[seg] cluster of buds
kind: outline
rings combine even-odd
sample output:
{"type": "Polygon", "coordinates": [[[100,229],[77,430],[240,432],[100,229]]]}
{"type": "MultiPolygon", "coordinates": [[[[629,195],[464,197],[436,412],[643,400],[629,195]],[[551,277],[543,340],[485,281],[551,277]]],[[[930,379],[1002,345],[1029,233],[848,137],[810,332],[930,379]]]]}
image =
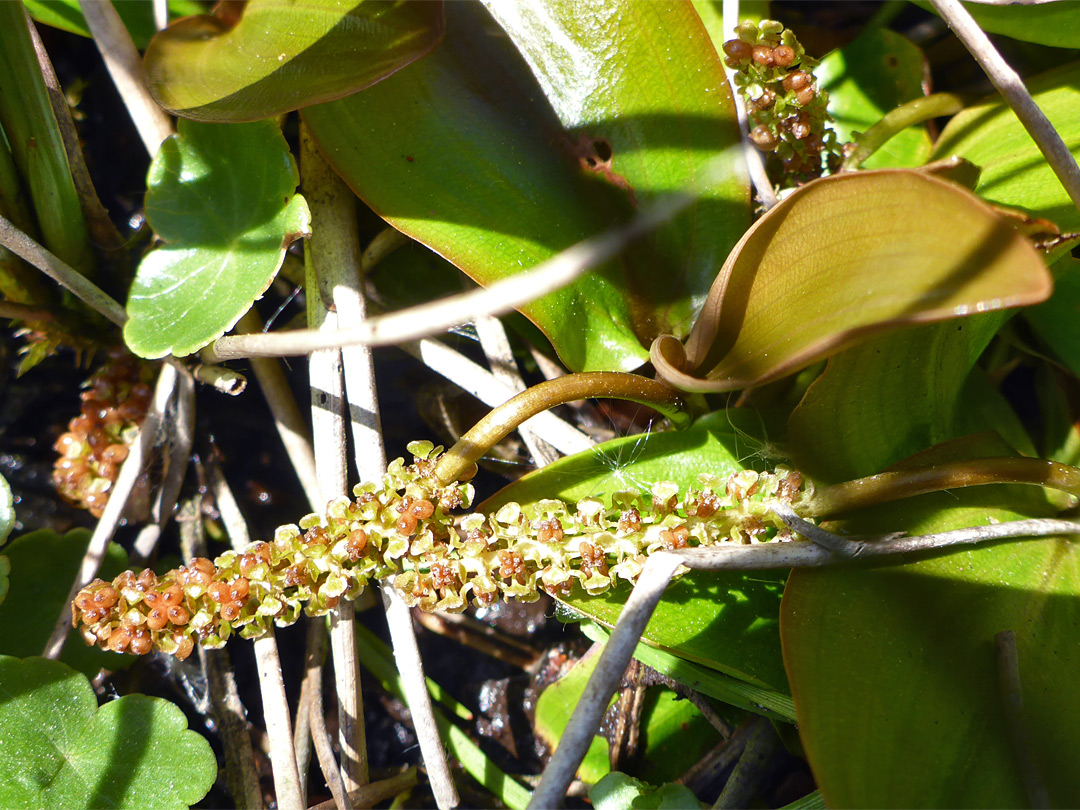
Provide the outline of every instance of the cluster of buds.
{"type": "Polygon", "coordinates": [[[735,28],[737,38],[724,43],[725,63],[736,71],[735,82],[746,103],[751,128],[750,137],[759,150],[775,155],[786,180],[798,182],[821,176],[823,168],[833,168],[839,161],[840,153],[834,130],[828,127],[827,93],[819,88],[812,71],[818,62],[807,55],[793,33],[779,22],[764,19],[759,25],[747,20],[735,28]]]}
{"type": "Polygon", "coordinates": [[[82,402],[80,415],[69,422],[67,431],[53,444],[60,457],[54,464],[53,481],[58,492],[67,501],[88,510],[95,517],[101,517],[121,465],[128,455],[152,396],[152,389],[149,383],[150,366],[134,357],[123,348],[111,349],[107,363],[88,381],[86,389],[80,394],[82,402]]]}
{"type": "Polygon", "coordinates": [[[605,592],[622,580],[635,581],[651,552],[729,543],[754,543],[791,537],[769,506],[770,502],[798,503],[804,492],[801,474],[781,468],[769,474],[746,470],[725,478],[701,476],[701,488],[682,493],[674,483],[656,483],[649,492],[618,492],[606,501],[589,497],[572,506],[561,500],[542,500],[533,504],[507,503],[490,514],[456,514],[470,505],[473,493],[470,483],[439,484],[433,473],[441,450],[426,441],[409,444],[415,462],[393,461],[381,482],[356,486],[353,499],[333,500],[324,515],[309,514],[296,525],[279,527],[272,542],[259,542],[240,552],[228,551],[213,562],[202,557],[166,574],[124,572],[111,583],[96,580],[79,592],[72,606],[74,622],[87,642],[118,652],[144,653],[154,649],[185,658],[197,643],[218,648],[235,632],[248,639],[296,621],[302,611],[317,617],[335,607],[340,599],[355,599],[372,579],[390,579],[409,604],[426,610],[461,611],[471,602],[484,606],[504,597],[533,602],[542,591],[565,596],[577,585],[592,595],[605,592]]]}

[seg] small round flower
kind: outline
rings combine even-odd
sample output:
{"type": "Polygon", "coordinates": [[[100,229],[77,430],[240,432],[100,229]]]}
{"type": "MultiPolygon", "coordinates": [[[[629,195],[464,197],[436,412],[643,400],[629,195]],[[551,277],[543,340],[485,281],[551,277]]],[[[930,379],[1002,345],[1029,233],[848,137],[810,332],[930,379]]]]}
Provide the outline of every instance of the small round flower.
{"type": "Polygon", "coordinates": [[[774,63],[773,51],[768,45],[760,45],[752,47],[752,60],[757,64],[764,67],[772,66],[774,63]]]}
{"type": "Polygon", "coordinates": [[[753,48],[750,44],[739,39],[727,40],[723,45],[723,50],[726,55],[737,62],[746,61],[752,57],[753,48]]]}
{"type": "Polygon", "coordinates": [[[774,64],[781,67],[788,67],[793,63],[796,57],[796,53],[794,49],[786,45],[780,45],[773,49],[772,54],[774,64]]]}

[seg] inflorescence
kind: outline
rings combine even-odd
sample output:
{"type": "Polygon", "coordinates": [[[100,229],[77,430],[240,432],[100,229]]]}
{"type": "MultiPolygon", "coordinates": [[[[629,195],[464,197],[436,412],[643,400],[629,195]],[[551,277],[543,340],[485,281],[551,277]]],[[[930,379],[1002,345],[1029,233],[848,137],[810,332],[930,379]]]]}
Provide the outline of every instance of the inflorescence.
{"type": "Polygon", "coordinates": [[[605,592],[622,580],[635,581],[650,553],[724,543],[755,543],[792,537],[768,505],[777,499],[797,506],[804,490],[800,473],[779,467],[773,474],[745,470],[724,478],[701,475],[701,487],[682,494],[674,483],[657,483],[647,492],[617,492],[608,501],[588,497],[572,506],[561,500],[542,500],[532,504],[507,503],[490,514],[456,514],[470,506],[474,488],[466,482],[440,486],[433,473],[441,450],[427,441],[409,444],[415,462],[393,461],[381,482],[355,486],[354,499],[340,498],[330,503],[325,515],[310,514],[296,524],[279,527],[272,542],[257,542],[242,552],[228,551],[212,562],[204,557],[159,576],[152,571],[126,572],[109,583],[97,579],[79,592],[72,606],[74,624],[87,642],[118,652],[142,654],[157,649],[184,659],[198,642],[209,648],[221,647],[234,632],[251,639],[296,621],[302,609],[311,616],[323,615],[343,599],[356,599],[370,580],[390,578],[408,604],[425,610],[462,611],[470,601],[483,606],[505,597],[534,602],[542,591],[566,596],[577,584],[591,595],[605,592]]]}
{"type": "Polygon", "coordinates": [[[127,457],[146,413],[152,394],[152,389],[149,383],[152,367],[129,353],[126,349],[118,348],[110,351],[108,362],[88,381],[86,389],[80,395],[82,402],[80,415],[70,421],[67,431],[60,436],[53,447],[61,456],[54,464],[53,481],[58,492],[67,501],[88,510],[95,518],[101,516],[119,472],[120,466],[127,457]]]}
{"type": "Polygon", "coordinates": [[[750,138],[759,150],[776,155],[786,180],[804,181],[820,176],[824,168],[835,169],[839,164],[840,152],[834,131],[828,127],[827,93],[818,86],[813,70],[819,63],[807,55],[793,33],[779,22],[764,19],[759,25],[746,20],[734,29],[737,37],[724,43],[725,63],[736,71],[735,83],[746,102],[751,127],[750,138]]]}

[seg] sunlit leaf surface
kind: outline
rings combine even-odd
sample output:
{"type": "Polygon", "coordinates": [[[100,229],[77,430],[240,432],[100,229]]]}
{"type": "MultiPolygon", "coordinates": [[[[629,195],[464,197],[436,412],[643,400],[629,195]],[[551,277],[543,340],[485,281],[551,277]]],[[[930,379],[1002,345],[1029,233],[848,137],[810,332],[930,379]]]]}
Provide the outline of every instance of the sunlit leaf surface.
{"type": "Polygon", "coordinates": [[[963,188],[916,171],[884,170],[837,175],[807,184],[759,219],[732,253],[718,277],[685,348],[669,338],[658,341],[652,355],[662,376],[686,391],[721,391],[744,388],[777,379],[869,336],[909,324],[932,322],[1041,301],[1051,293],[1051,276],[1033,246],[987,206],[963,188]]]}
{"type": "Polygon", "coordinates": [[[146,51],[145,64],[150,91],[162,106],[181,117],[203,121],[255,121],[308,105],[338,98],[370,86],[430,51],[442,36],[442,2],[389,2],[382,0],[249,0],[239,13],[235,4],[219,4],[215,13],[180,19],[153,39],[146,51]]]}
{"type": "Polygon", "coordinates": [[[270,284],[281,265],[287,245],[308,233],[310,216],[304,198],[297,194],[298,172],[284,138],[272,121],[233,125],[203,124],[181,120],[178,135],[164,142],[151,167],[146,201],[148,221],[165,244],[143,258],[128,297],[124,337],[131,350],[143,357],[190,354],[229,330],[270,284]]]}

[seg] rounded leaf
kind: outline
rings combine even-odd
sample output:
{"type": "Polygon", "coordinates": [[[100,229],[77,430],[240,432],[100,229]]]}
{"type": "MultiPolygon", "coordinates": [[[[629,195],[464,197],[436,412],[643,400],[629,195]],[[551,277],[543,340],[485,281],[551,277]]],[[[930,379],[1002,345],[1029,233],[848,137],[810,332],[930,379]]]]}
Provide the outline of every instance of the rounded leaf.
{"type": "Polygon", "coordinates": [[[190,354],[228,331],[270,284],[281,265],[287,245],[310,231],[310,215],[304,198],[295,193],[299,174],[285,140],[273,121],[228,125],[202,124],[180,120],[178,134],[165,141],[150,167],[146,204],[148,220],[165,245],[149,253],[140,264],[128,298],[124,339],[135,354],[149,358],[190,354]]]}
{"type": "Polygon", "coordinates": [[[0,795],[0,807],[107,808],[154,808],[158,810],[185,810],[205,796],[217,776],[217,761],[206,739],[187,728],[187,720],[179,708],[165,700],[141,695],[128,695],[98,708],[95,694],[87,678],[61,662],[40,658],[20,659],[0,655],[0,795]]]}

